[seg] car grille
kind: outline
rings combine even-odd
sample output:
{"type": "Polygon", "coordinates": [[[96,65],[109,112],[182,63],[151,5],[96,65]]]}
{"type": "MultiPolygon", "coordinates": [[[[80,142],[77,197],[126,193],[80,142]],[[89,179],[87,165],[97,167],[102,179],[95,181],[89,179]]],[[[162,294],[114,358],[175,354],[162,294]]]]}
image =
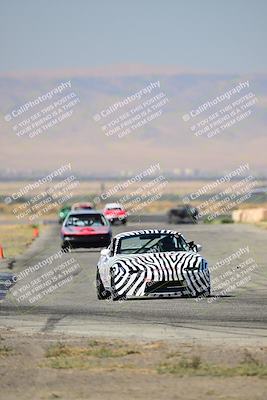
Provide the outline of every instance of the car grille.
{"type": "Polygon", "coordinates": [[[94,235],[66,235],[67,238],[68,236],[69,240],[71,240],[79,242],[94,242],[104,240],[106,240],[110,238],[110,235],[108,234],[96,234],[94,235]]]}
{"type": "Polygon", "coordinates": [[[155,282],[152,282],[147,284],[145,289],[145,293],[170,293],[180,291],[186,287],[186,285],[184,281],[159,281],[155,282]]]}

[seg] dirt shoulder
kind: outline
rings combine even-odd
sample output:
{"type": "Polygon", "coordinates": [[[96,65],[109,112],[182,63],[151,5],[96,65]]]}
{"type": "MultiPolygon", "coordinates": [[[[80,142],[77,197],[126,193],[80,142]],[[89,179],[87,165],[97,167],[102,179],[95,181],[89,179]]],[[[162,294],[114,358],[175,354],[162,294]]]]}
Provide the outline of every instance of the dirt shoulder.
{"type": "Polygon", "coordinates": [[[0,356],[1,394],[6,400],[15,399],[101,399],[160,399],[164,398],[175,399],[254,399],[265,399],[267,388],[267,347],[251,346],[239,346],[191,343],[171,341],[143,341],[100,338],[77,337],[47,333],[23,334],[11,329],[1,329],[0,334],[0,356]]]}

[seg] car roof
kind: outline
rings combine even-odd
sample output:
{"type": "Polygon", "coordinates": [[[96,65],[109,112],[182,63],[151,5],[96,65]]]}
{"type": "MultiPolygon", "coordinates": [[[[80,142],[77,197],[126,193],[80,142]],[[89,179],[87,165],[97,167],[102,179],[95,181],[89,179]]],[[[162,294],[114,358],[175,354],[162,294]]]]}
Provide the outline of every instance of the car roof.
{"type": "Polygon", "coordinates": [[[149,234],[170,234],[181,235],[182,237],[182,234],[176,231],[163,229],[158,230],[156,229],[149,229],[147,230],[140,230],[136,231],[124,232],[118,234],[113,238],[116,239],[120,239],[124,237],[136,236],[144,234],[144,235],[149,234]]]}
{"type": "Polygon", "coordinates": [[[121,204],[117,203],[107,203],[105,206],[105,208],[119,208],[117,207],[122,208],[123,208],[121,204]]]}
{"type": "Polygon", "coordinates": [[[87,214],[91,215],[89,214],[98,214],[103,215],[102,212],[92,209],[88,210],[90,209],[80,209],[78,210],[74,210],[69,213],[69,215],[74,215],[87,214]]]}
{"type": "Polygon", "coordinates": [[[73,207],[88,206],[92,207],[94,205],[90,202],[79,202],[75,203],[71,206],[73,207]]]}

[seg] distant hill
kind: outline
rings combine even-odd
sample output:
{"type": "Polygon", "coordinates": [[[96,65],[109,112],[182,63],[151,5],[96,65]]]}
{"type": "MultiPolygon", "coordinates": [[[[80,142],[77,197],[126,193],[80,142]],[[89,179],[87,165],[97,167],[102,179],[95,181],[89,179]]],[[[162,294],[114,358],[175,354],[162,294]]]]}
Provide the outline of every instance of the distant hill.
{"type": "MultiPolygon", "coordinates": [[[[266,135],[267,75],[240,76],[236,74],[214,74],[207,72],[184,72],[171,67],[156,68],[139,66],[123,66],[100,70],[68,71],[46,71],[0,75],[0,127],[1,169],[8,168],[19,170],[32,169],[45,170],[54,168],[67,161],[72,163],[73,169],[82,173],[113,172],[127,170],[135,171],[159,161],[162,168],[168,170],[189,168],[210,171],[219,171],[234,168],[246,160],[254,170],[266,171],[266,135]],[[13,122],[5,122],[4,116],[24,104],[50,91],[62,82],[71,80],[72,87],[61,94],[75,92],[81,101],[73,109],[73,115],[59,124],[31,139],[26,136],[18,137],[12,129],[13,122]],[[142,100],[146,100],[161,92],[165,93],[169,101],[162,109],[162,115],[121,138],[114,135],[107,137],[101,129],[101,123],[94,121],[93,116],[147,87],[152,82],[160,81],[160,88],[152,91],[150,95],[143,95],[142,100]],[[197,138],[190,128],[192,123],[199,122],[233,100],[238,100],[243,94],[253,92],[259,101],[251,108],[252,114],[243,120],[211,138],[207,138],[204,133],[197,138]],[[249,88],[244,90],[204,112],[197,118],[191,118],[189,122],[184,121],[182,117],[198,107],[230,90],[239,83],[249,80],[249,88]]],[[[134,99],[129,105],[121,108],[120,113],[115,112],[108,118],[102,118],[103,122],[108,122],[141,103],[134,99]]],[[[13,121],[20,121],[38,111],[38,106],[13,121]]],[[[44,101],[41,107],[50,105],[51,101],[44,101]]]]}

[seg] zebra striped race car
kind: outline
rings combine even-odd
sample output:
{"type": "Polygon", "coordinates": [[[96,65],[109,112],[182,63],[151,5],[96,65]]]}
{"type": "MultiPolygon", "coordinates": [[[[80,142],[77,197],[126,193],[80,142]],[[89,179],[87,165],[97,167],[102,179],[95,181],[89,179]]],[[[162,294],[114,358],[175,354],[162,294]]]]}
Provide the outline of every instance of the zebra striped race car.
{"type": "Polygon", "coordinates": [[[103,300],[109,298],[116,300],[138,297],[179,297],[184,296],[195,297],[210,294],[210,279],[207,261],[198,253],[201,247],[193,242],[187,242],[182,234],[171,230],[142,230],[138,231],[125,232],[115,236],[107,249],[103,249],[97,266],[96,283],[98,299],[103,300]]]}

